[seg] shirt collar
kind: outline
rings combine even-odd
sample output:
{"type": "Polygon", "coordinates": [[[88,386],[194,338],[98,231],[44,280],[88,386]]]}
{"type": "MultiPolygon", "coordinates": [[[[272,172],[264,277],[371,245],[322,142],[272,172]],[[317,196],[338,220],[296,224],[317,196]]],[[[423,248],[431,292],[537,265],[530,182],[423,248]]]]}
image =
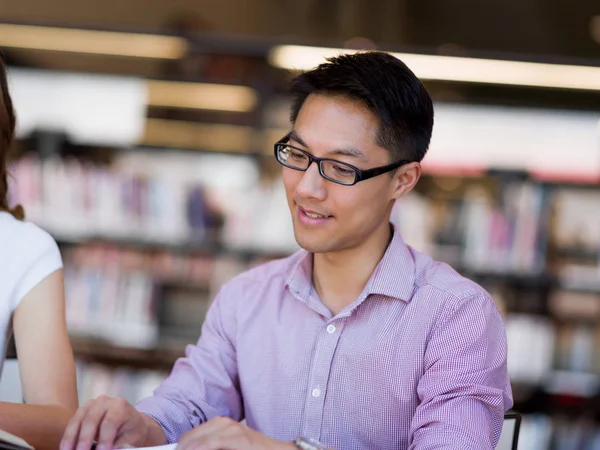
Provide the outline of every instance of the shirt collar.
{"type": "MultiPolygon", "coordinates": [[[[414,289],[416,276],[415,271],[416,267],[412,250],[405,243],[395,225],[392,225],[393,235],[384,255],[376,267],[360,297],[365,298],[370,294],[378,294],[410,303],[414,289]]],[[[295,297],[307,303],[312,287],[312,276],[313,254],[304,250],[300,250],[293,257],[295,261],[292,265],[290,273],[286,281],[286,285],[295,297]]]]}
{"type": "Polygon", "coordinates": [[[416,274],[415,272],[416,268],[413,251],[404,241],[396,226],[392,224],[393,232],[392,239],[382,258],[370,278],[365,289],[366,294],[378,294],[408,302],[411,300],[415,285],[416,274]]]}
{"type": "Polygon", "coordinates": [[[312,258],[313,254],[305,250],[301,249],[292,256],[293,263],[292,263],[290,271],[285,283],[286,286],[294,296],[307,303],[312,287],[312,258]]]}

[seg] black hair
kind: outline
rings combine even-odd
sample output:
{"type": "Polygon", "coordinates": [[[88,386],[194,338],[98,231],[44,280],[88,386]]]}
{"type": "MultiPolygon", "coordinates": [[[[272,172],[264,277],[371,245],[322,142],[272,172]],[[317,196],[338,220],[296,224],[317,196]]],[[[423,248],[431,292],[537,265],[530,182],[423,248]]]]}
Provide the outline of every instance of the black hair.
{"type": "Polygon", "coordinates": [[[366,106],[378,117],[380,124],[376,139],[378,144],[391,152],[392,162],[400,160],[421,161],[425,155],[430,142],[433,125],[433,102],[425,87],[412,71],[399,59],[385,52],[372,51],[341,55],[329,59],[314,69],[300,74],[293,79],[291,85],[292,104],[290,118],[291,122],[295,123],[302,105],[308,96],[312,94],[341,97],[361,102],[366,106]]]}

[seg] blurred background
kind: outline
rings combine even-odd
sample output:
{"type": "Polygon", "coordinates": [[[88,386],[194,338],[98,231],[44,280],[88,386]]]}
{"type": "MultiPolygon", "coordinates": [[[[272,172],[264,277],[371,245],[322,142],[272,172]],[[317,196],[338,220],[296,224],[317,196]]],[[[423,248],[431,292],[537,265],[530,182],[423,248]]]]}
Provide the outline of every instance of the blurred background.
{"type": "MultiPolygon", "coordinates": [[[[436,120],[430,151],[424,162],[425,173],[415,192],[397,204],[392,216],[409,244],[444,261],[481,283],[492,293],[505,318],[509,342],[509,364],[517,410],[525,415],[519,449],[600,449],[600,123],[600,3],[595,0],[508,0],[500,3],[471,0],[347,0],[295,1],[105,0],[101,3],[79,0],[0,0],[0,45],[9,66],[10,83],[18,115],[18,138],[11,160],[12,202],[24,204],[28,218],[50,232],[60,245],[65,265],[69,328],[77,360],[81,403],[100,394],[119,395],[135,401],[152,392],[188,344],[196,341],[208,306],[219,287],[234,275],[260,262],[292,253],[296,248],[272,145],[288,128],[287,84],[295,70],[315,67],[327,56],[342,51],[377,49],[395,52],[424,80],[436,103],[436,120]]],[[[7,365],[0,388],[3,398],[13,396],[14,366],[7,365]]]]}

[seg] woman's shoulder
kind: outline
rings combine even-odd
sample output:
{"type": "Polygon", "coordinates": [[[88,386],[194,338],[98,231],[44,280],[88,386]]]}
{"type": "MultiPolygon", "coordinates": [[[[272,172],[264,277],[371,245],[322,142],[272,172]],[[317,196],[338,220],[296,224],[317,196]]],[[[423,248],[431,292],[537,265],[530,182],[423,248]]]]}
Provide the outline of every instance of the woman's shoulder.
{"type": "Polygon", "coordinates": [[[14,261],[19,260],[30,260],[49,252],[54,253],[60,253],[55,240],[48,232],[31,222],[18,220],[8,213],[4,212],[0,212],[0,248],[2,248],[2,253],[9,257],[14,261]]]}
{"type": "Polygon", "coordinates": [[[60,251],[56,242],[49,233],[31,222],[17,220],[8,213],[0,212],[0,284],[0,300],[7,298],[13,311],[20,303],[20,302],[31,289],[52,273],[63,267],[60,251]]]}

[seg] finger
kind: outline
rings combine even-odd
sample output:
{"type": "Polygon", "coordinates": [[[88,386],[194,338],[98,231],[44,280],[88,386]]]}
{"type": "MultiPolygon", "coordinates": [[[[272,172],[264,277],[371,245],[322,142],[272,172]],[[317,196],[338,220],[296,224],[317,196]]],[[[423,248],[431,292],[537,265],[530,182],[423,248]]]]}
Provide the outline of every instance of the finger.
{"type": "Polygon", "coordinates": [[[105,396],[101,396],[93,404],[81,425],[77,442],[77,450],[87,450],[91,448],[93,442],[97,435],[101,423],[106,413],[109,403],[109,398],[105,396]]]}
{"type": "Polygon", "coordinates": [[[176,450],[238,450],[248,448],[247,442],[243,439],[241,434],[237,433],[233,433],[229,434],[213,434],[196,438],[187,443],[182,449],[179,444],[176,448],[176,450]]]}
{"type": "Polygon", "coordinates": [[[74,450],[79,435],[81,424],[96,400],[89,400],[79,408],[69,422],[63,434],[63,437],[60,444],[60,450],[74,450]]]}
{"type": "Polygon", "coordinates": [[[185,445],[189,441],[193,440],[199,437],[206,436],[218,432],[224,428],[231,425],[233,423],[237,423],[232,420],[225,417],[215,417],[203,423],[197,427],[184,434],[180,439],[178,449],[182,444],[185,445]]]}
{"type": "Polygon", "coordinates": [[[98,431],[97,436],[98,443],[97,450],[109,450],[114,446],[118,432],[122,427],[130,418],[128,415],[128,402],[121,398],[111,399],[110,407],[107,409],[98,431]]]}
{"type": "MultiPolygon", "coordinates": [[[[210,420],[199,426],[184,435],[178,444],[177,450],[225,450],[230,447],[221,447],[231,441],[238,442],[243,434],[240,423],[224,417],[219,417],[210,420]]],[[[242,448],[238,446],[234,448],[242,448]]]]}

